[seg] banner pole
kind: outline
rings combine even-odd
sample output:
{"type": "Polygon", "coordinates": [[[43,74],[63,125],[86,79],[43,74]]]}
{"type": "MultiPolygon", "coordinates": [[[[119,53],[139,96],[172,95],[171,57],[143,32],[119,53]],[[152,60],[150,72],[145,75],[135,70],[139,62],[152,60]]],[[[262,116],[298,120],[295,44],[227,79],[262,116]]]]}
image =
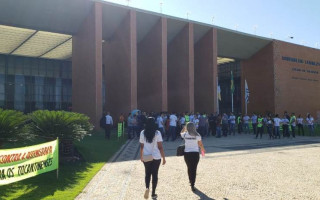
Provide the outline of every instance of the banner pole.
{"type": "Polygon", "coordinates": [[[56,173],[57,177],[58,180],[59,175],[59,139],[57,136],[57,146],[58,156],[57,163],[58,161],[57,170],[57,175],[56,173]]]}

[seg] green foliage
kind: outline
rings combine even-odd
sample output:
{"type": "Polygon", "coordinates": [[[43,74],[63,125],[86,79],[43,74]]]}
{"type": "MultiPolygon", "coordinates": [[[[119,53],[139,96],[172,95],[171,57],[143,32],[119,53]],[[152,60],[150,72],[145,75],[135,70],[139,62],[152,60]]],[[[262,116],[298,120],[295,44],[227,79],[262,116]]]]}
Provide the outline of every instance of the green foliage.
{"type": "Polygon", "coordinates": [[[80,140],[85,136],[90,134],[93,129],[93,125],[91,125],[89,121],[89,117],[88,117],[83,114],[71,112],[61,111],[57,111],[39,110],[30,114],[31,123],[28,126],[29,131],[34,134],[50,139],[54,139],[58,137],[63,140],[63,139],[80,140]]]}
{"type": "MultiPolygon", "coordinates": [[[[111,140],[106,140],[104,137],[104,131],[94,132],[91,137],[86,137],[80,141],[76,141],[75,145],[84,157],[85,162],[79,161],[81,162],[59,164],[59,180],[56,176],[56,171],[46,173],[11,184],[0,186],[0,200],[56,200],[73,200],[85,187],[94,176],[112,156],[116,152],[119,150],[122,145],[126,142],[126,138],[121,138],[118,140],[116,132],[114,130],[111,135],[111,140]]],[[[32,142],[42,143],[41,138],[37,138],[32,142]]],[[[15,143],[16,148],[23,144],[15,143]]],[[[29,140],[27,145],[31,145],[29,140]]]]}
{"type": "Polygon", "coordinates": [[[9,142],[28,139],[31,135],[28,135],[25,128],[25,124],[28,119],[28,117],[21,112],[20,111],[12,110],[6,110],[0,109],[0,140],[2,143],[5,142],[9,142]]]}

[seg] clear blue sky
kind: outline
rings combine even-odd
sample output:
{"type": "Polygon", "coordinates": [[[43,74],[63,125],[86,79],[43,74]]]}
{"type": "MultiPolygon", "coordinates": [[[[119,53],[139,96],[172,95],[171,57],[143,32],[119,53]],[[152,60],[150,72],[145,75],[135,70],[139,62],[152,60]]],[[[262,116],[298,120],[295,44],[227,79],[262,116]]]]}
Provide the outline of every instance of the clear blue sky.
{"type": "MultiPolygon", "coordinates": [[[[156,12],[160,12],[160,2],[162,2],[162,13],[168,15],[186,19],[189,12],[189,19],[214,25],[243,32],[294,43],[320,49],[320,0],[130,0],[128,6],[156,12]],[[293,39],[288,38],[292,35],[293,39]]],[[[104,0],[123,5],[128,5],[128,0],[104,0]]]]}

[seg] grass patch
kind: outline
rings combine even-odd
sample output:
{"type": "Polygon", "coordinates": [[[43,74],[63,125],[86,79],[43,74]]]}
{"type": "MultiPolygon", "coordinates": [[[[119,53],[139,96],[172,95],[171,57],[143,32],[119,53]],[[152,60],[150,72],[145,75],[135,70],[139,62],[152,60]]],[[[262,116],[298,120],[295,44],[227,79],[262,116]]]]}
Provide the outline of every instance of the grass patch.
{"type": "MultiPolygon", "coordinates": [[[[115,132],[111,136],[111,140],[104,140],[104,132],[95,132],[91,137],[86,137],[80,142],[76,142],[75,145],[86,161],[87,162],[81,162],[61,164],[59,170],[59,179],[56,178],[56,171],[54,171],[47,173],[18,182],[7,185],[0,186],[0,199],[29,200],[47,199],[68,200],[74,199],[84,188],[93,177],[112,156],[125,142],[126,138],[117,139],[115,132]]],[[[14,146],[11,144],[3,146],[6,148],[14,146]]],[[[15,147],[22,146],[26,146],[19,144],[15,144],[15,147]]]]}

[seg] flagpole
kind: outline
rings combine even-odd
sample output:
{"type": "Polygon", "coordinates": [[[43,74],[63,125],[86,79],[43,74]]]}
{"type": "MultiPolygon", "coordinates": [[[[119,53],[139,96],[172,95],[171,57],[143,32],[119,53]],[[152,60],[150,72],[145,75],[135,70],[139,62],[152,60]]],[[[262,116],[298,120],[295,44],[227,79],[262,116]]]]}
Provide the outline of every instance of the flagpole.
{"type": "Polygon", "coordinates": [[[231,91],[231,95],[232,105],[232,114],[234,112],[233,105],[233,93],[231,91]]]}
{"type": "Polygon", "coordinates": [[[247,116],[247,101],[245,96],[245,113],[247,116]]]}

